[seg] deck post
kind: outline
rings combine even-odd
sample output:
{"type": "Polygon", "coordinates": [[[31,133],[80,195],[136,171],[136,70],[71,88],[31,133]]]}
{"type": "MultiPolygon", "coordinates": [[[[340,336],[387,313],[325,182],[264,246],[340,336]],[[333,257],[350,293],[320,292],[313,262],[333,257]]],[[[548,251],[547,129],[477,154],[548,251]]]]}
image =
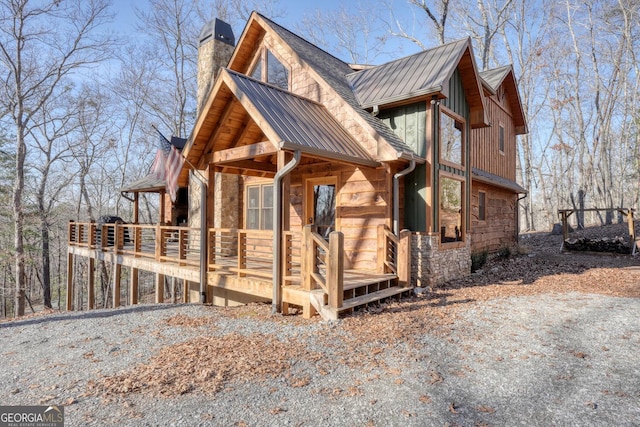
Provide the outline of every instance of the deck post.
{"type": "Polygon", "coordinates": [[[164,288],[165,276],[164,274],[156,273],[155,278],[155,286],[156,290],[155,297],[155,301],[158,305],[160,303],[164,303],[164,288]]]}
{"type": "Polygon", "coordinates": [[[130,270],[129,290],[130,305],[134,305],[138,304],[138,299],[139,269],[131,267],[130,270]]]}
{"type": "Polygon", "coordinates": [[[95,259],[89,256],[88,263],[88,309],[90,310],[95,308],[95,259]]]}
{"type": "Polygon", "coordinates": [[[397,252],[396,266],[399,285],[401,287],[409,287],[411,284],[411,231],[406,229],[400,231],[399,242],[397,252]]]}
{"type": "Polygon", "coordinates": [[[247,247],[246,243],[247,239],[246,233],[238,230],[238,277],[244,277],[247,275],[243,272],[246,268],[246,257],[247,247]]]}
{"type": "Polygon", "coordinates": [[[74,257],[73,253],[69,252],[68,251],[67,268],[67,282],[66,303],[66,307],[67,311],[73,310],[73,292],[74,270],[73,272],[74,264],[74,257]]]}
{"type": "Polygon", "coordinates": [[[377,274],[384,274],[386,269],[385,266],[387,251],[387,239],[385,231],[385,224],[379,224],[377,228],[377,274]]]}
{"type": "Polygon", "coordinates": [[[113,265],[112,291],[112,298],[113,308],[117,308],[120,306],[121,300],[120,302],[121,279],[122,265],[118,264],[116,259],[113,265]]]}
{"type": "Polygon", "coordinates": [[[190,302],[190,298],[189,294],[190,290],[189,285],[189,281],[185,279],[182,280],[183,299],[183,303],[188,303],[190,302]]]}
{"type": "Polygon", "coordinates": [[[327,275],[326,280],[328,292],[328,302],[330,307],[336,309],[341,308],[343,303],[344,285],[344,235],[340,232],[335,231],[329,234],[329,248],[327,267],[327,275]]]}

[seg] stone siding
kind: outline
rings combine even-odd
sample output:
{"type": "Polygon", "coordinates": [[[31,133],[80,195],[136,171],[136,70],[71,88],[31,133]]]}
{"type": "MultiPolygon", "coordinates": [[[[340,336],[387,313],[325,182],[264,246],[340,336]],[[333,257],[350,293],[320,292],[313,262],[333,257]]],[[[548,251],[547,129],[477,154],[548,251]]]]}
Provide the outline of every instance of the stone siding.
{"type": "Polygon", "coordinates": [[[440,235],[437,233],[432,234],[424,233],[412,233],[412,285],[422,287],[434,287],[444,283],[450,280],[454,280],[469,275],[471,270],[471,264],[470,247],[471,239],[468,234],[464,244],[456,244],[451,247],[446,247],[451,244],[443,245],[440,244],[440,235]]]}

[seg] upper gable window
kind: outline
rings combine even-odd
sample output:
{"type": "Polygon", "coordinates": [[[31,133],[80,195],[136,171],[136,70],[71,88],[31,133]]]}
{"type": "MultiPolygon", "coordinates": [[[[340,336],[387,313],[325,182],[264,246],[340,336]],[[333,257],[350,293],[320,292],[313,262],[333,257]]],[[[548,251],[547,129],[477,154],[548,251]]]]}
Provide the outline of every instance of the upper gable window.
{"type": "Polygon", "coordinates": [[[289,69],[283,64],[278,59],[269,49],[263,48],[257,58],[253,69],[250,74],[250,76],[256,79],[272,84],[285,90],[289,90],[289,69]]]}
{"type": "Polygon", "coordinates": [[[289,84],[289,72],[287,68],[271,53],[271,51],[267,50],[267,77],[266,81],[283,89],[288,90],[289,84]]]}
{"type": "Polygon", "coordinates": [[[440,116],[440,160],[458,166],[464,166],[464,136],[463,132],[464,128],[464,120],[448,109],[442,108],[440,116]]]}

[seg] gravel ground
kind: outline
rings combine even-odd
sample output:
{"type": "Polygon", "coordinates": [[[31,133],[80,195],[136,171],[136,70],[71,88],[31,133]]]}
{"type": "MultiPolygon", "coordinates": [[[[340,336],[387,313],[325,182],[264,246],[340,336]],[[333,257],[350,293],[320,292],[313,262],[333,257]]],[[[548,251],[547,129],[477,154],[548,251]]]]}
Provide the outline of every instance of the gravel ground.
{"type": "Polygon", "coordinates": [[[232,310],[198,305],[151,305],[87,312],[53,313],[0,324],[0,401],[2,405],[64,404],[67,426],[129,425],[134,426],[277,426],[404,426],[447,425],[640,426],[640,299],[572,292],[500,297],[487,300],[459,299],[453,291],[446,296],[434,294],[411,298],[334,322],[306,321],[297,316],[269,316],[269,305],[252,305],[232,310]],[[167,371],[177,374],[181,381],[202,377],[183,388],[176,388],[167,371]],[[203,354],[190,354],[205,341],[203,354]],[[242,361],[235,370],[221,370],[242,361]],[[232,348],[214,346],[229,341],[232,348]]]}

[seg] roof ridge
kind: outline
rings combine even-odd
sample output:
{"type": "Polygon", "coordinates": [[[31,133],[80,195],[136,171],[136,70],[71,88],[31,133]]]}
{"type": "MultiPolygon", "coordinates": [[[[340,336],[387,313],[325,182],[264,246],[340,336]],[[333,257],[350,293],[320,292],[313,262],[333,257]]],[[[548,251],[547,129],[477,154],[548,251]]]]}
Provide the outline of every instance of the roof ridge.
{"type": "Polygon", "coordinates": [[[412,54],[395,59],[386,62],[378,65],[373,66],[369,68],[362,70],[355,71],[346,75],[351,76],[356,74],[363,73],[374,70],[380,67],[387,66],[391,64],[417,56],[440,49],[451,45],[460,43],[464,42],[468,42],[469,37],[449,42],[441,45],[419,51],[412,54]]]}
{"type": "Polygon", "coordinates": [[[322,48],[318,46],[297,34],[260,13],[261,12],[254,11],[254,13],[271,24],[276,26],[285,31],[305,43],[313,47],[318,50],[348,66],[350,65],[341,59],[322,48]]]}

